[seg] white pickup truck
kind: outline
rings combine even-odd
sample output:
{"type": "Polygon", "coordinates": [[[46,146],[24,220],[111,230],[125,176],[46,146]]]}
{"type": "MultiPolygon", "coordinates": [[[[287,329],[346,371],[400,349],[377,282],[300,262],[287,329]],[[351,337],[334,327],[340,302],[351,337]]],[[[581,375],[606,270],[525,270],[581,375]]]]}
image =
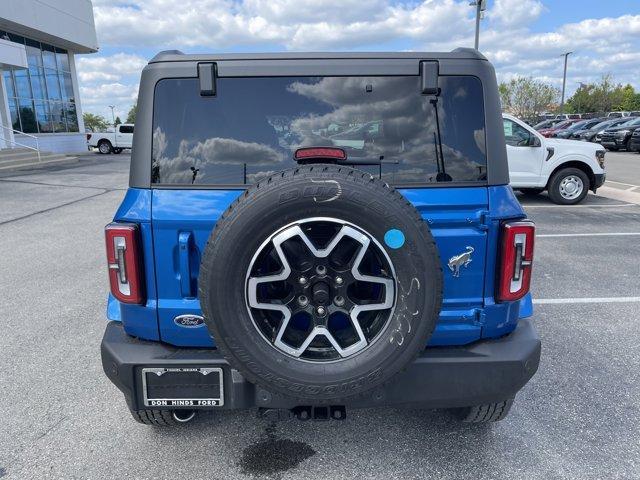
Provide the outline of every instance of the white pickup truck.
{"type": "Polygon", "coordinates": [[[111,131],[102,132],[87,133],[87,142],[89,150],[93,148],[97,148],[100,154],[105,154],[112,153],[119,154],[125,149],[131,149],[132,145],[134,128],[134,124],[120,124],[114,129],[108,129],[111,131]]]}
{"type": "Polygon", "coordinates": [[[581,202],[591,189],[594,192],[605,182],[605,170],[604,166],[605,150],[601,145],[588,142],[544,137],[522,121],[508,114],[503,114],[503,122],[509,167],[510,183],[513,188],[527,194],[538,194],[547,189],[551,201],[560,204],[575,204],[581,202]]]}

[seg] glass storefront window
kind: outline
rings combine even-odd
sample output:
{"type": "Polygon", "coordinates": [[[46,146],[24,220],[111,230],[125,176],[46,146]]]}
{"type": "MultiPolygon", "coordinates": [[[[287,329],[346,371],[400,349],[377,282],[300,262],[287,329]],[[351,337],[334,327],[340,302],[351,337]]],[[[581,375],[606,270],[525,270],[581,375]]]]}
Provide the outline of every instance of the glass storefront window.
{"type": "Polygon", "coordinates": [[[40,43],[32,40],[27,40],[26,45],[26,50],[28,63],[29,67],[43,67],[40,43]]]}
{"type": "Polygon", "coordinates": [[[74,100],[73,88],[71,74],[67,72],[60,72],[59,75],[60,82],[62,93],[63,100],[68,102],[69,101],[73,102],[74,100]]]}
{"type": "Polygon", "coordinates": [[[70,71],[69,57],[68,56],[67,51],[56,48],[55,50],[57,62],[57,68],[60,70],[66,71],[70,71]]]}
{"type": "Polygon", "coordinates": [[[38,132],[34,106],[32,99],[25,99],[21,98],[19,101],[19,111],[22,127],[22,131],[26,133],[36,133],[38,132]]]}
{"type": "Polygon", "coordinates": [[[16,99],[12,98],[8,99],[10,117],[11,117],[12,128],[16,130],[21,130],[21,127],[18,113],[18,109],[16,99]]]}
{"type": "Polygon", "coordinates": [[[31,98],[32,94],[28,74],[26,69],[15,69],[14,72],[16,92],[16,96],[20,98],[31,98]]]}
{"type": "Polygon", "coordinates": [[[4,70],[3,72],[4,80],[4,84],[7,91],[7,96],[10,97],[15,97],[15,89],[14,87],[12,71],[10,70],[4,70]]]}
{"type": "Polygon", "coordinates": [[[70,57],[66,50],[58,48],[8,32],[0,31],[0,37],[26,46],[28,69],[8,68],[2,72],[7,93],[12,124],[14,129],[29,133],[79,132],[72,78],[70,71],[70,57]]]}
{"type": "Polygon", "coordinates": [[[60,102],[50,102],[51,116],[54,132],[62,132],[66,131],[66,124],[64,116],[63,108],[63,104],[60,102]]]}
{"type": "Polygon", "coordinates": [[[36,100],[42,100],[47,98],[45,86],[44,70],[42,68],[30,67],[29,70],[29,74],[31,82],[33,97],[36,100]]]}
{"type": "Polygon", "coordinates": [[[77,119],[77,113],[75,103],[66,103],[64,107],[65,109],[65,114],[67,122],[68,132],[78,132],[79,130],[77,119]]]}
{"type": "Polygon", "coordinates": [[[45,73],[48,96],[49,100],[62,100],[61,93],[58,78],[57,72],[45,68],[45,73]]]}
{"type": "Polygon", "coordinates": [[[36,116],[40,133],[52,133],[53,131],[50,112],[49,111],[49,106],[48,102],[41,102],[35,101],[36,116]]]}
{"type": "Polygon", "coordinates": [[[57,65],[56,61],[55,52],[53,47],[48,45],[42,44],[42,54],[44,66],[46,68],[53,69],[57,69],[57,65]]]}

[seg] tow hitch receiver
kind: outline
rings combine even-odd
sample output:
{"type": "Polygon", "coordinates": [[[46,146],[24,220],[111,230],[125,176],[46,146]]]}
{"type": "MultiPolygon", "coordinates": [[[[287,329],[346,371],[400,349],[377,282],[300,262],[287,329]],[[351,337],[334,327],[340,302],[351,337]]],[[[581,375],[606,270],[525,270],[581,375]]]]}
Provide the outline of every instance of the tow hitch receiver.
{"type": "Polygon", "coordinates": [[[258,408],[258,417],[274,421],[279,420],[287,420],[293,416],[299,420],[304,421],[312,420],[319,421],[342,420],[346,420],[346,406],[299,406],[290,410],[270,408],[258,408]]]}
{"type": "Polygon", "coordinates": [[[300,406],[291,410],[298,420],[304,421],[312,419],[317,421],[340,420],[346,420],[346,406],[300,406]]]}

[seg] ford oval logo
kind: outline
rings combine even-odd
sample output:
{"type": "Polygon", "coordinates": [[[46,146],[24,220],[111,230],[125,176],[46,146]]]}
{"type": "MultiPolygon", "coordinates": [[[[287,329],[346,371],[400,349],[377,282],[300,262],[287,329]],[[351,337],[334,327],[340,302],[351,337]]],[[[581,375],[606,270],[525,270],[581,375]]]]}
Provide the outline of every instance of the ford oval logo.
{"type": "Polygon", "coordinates": [[[181,315],[174,318],[174,322],[180,327],[193,328],[204,326],[204,319],[202,316],[190,314],[181,315]]]}

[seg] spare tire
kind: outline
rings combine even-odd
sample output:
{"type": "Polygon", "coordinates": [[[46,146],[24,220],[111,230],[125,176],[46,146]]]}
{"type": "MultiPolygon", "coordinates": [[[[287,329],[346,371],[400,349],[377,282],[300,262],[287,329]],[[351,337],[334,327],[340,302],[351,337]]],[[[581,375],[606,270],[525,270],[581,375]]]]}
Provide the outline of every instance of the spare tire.
{"type": "Polygon", "coordinates": [[[424,348],[435,326],[441,305],[443,280],[441,266],[433,236],[418,212],[399,192],[368,174],[348,167],[317,164],[281,172],[249,188],[222,215],[212,232],[203,254],[199,277],[199,296],[207,327],[230,365],[240,371],[246,378],[268,390],[309,403],[339,402],[362,394],[386,382],[411,363],[424,348]]]}

